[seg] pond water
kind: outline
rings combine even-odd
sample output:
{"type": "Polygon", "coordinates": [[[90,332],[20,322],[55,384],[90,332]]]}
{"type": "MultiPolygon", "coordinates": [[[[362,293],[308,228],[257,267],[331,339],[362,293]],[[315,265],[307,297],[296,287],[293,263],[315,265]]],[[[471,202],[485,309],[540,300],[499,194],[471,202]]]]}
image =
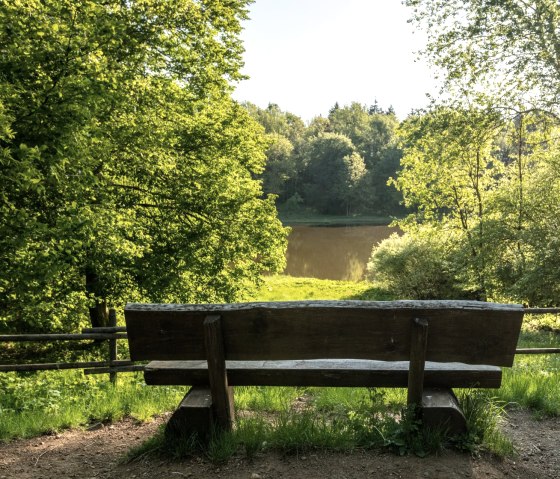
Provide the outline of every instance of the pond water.
{"type": "Polygon", "coordinates": [[[390,236],[393,232],[397,232],[399,228],[391,228],[387,226],[360,226],[292,226],[292,231],[288,239],[287,264],[284,274],[299,277],[312,277],[320,279],[348,280],[357,281],[364,278],[367,264],[373,245],[390,236]]]}

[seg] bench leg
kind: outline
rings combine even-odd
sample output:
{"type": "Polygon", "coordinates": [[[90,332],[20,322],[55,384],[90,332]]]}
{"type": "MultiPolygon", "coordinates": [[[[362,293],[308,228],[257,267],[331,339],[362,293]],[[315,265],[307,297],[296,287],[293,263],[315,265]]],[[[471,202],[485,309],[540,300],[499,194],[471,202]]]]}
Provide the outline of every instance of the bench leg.
{"type": "Polygon", "coordinates": [[[220,316],[215,315],[206,317],[203,324],[205,344],[207,355],[209,382],[212,398],[216,424],[221,429],[227,431],[232,430],[235,414],[234,410],[233,389],[228,383],[222,327],[222,321],[220,316]]]}
{"type": "Polygon", "coordinates": [[[166,439],[173,441],[183,439],[188,440],[192,438],[206,444],[209,440],[214,427],[215,418],[213,413],[211,393],[209,387],[192,387],[183,399],[169,420],[166,426],[165,433],[166,439]]]}
{"type": "Polygon", "coordinates": [[[456,397],[451,389],[424,389],[422,397],[422,419],[424,426],[431,428],[445,428],[450,435],[457,435],[466,432],[466,419],[458,404],[456,397]]]}

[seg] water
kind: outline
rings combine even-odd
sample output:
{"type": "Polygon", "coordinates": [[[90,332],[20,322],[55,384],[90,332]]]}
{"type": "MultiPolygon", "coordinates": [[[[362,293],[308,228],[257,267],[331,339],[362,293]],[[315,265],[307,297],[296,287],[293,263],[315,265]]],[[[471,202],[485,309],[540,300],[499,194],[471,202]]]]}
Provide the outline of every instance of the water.
{"type": "Polygon", "coordinates": [[[322,279],[349,280],[356,281],[363,279],[365,275],[366,267],[373,245],[388,237],[399,229],[386,226],[344,226],[340,227],[308,226],[293,226],[288,242],[287,259],[287,266],[283,274],[299,277],[312,277],[322,279]]]}

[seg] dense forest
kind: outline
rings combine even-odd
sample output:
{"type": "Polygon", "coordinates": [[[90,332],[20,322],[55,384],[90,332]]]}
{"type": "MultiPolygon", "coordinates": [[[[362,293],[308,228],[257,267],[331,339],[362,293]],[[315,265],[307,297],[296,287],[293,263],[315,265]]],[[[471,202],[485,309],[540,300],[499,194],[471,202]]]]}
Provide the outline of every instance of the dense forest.
{"type": "Polygon", "coordinates": [[[277,206],[284,213],[294,213],[305,210],[310,210],[325,214],[345,215],[358,214],[403,215],[402,197],[394,187],[388,184],[389,178],[395,176],[400,164],[402,153],[397,143],[397,128],[399,123],[392,108],[385,111],[376,104],[368,107],[355,102],[342,108],[336,102],[327,117],[317,116],[307,126],[297,115],[282,111],[278,105],[270,104],[264,110],[248,102],[245,106],[252,116],[264,127],[269,144],[265,171],[261,174],[265,193],[276,195],[277,206]]]}

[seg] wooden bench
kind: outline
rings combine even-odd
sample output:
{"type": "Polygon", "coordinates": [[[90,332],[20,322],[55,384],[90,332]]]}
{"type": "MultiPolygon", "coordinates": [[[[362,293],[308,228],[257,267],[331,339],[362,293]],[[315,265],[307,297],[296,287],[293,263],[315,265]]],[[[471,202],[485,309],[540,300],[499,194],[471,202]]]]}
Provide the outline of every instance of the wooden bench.
{"type": "Polygon", "coordinates": [[[151,385],[193,385],[168,423],[167,433],[188,435],[195,433],[205,439],[214,427],[230,429],[234,418],[232,385],[280,386],[408,387],[408,404],[419,406],[424,422],[430,425],[443,424],[454,434],[465,429],[465,419],[450,388],[499,388],[502,376],[501,366],[512,366],[524,310],[520,305],[508,305],[470,301],[406,301],[384,302],[352,301],[303,301],[298,302],[250,303],[211,305],[146,304],[127,304],[125,314],[131,360],[150,360],[145,369],[145,382],[151,385]]]}

